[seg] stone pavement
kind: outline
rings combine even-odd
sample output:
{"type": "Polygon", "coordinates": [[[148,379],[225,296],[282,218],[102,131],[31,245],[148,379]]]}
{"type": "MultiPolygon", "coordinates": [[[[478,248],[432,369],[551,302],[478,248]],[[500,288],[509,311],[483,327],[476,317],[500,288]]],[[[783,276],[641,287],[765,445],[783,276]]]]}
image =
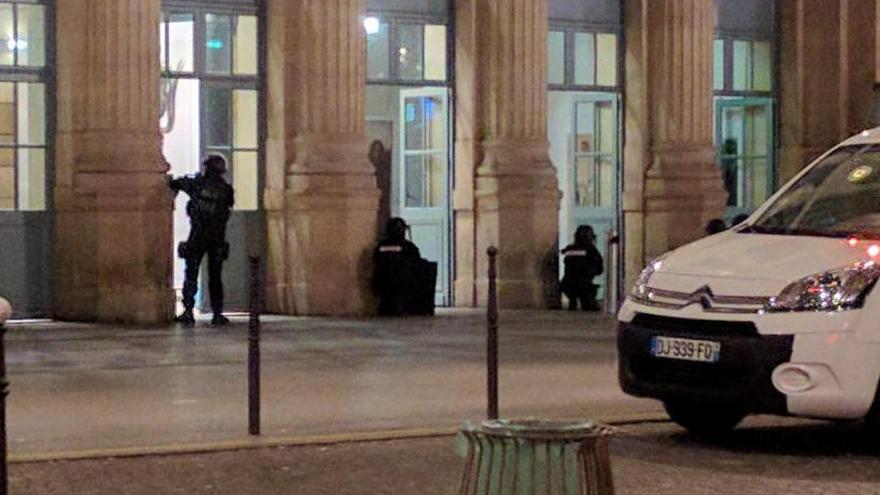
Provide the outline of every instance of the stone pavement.
{"type": "MultiPolygon", "coordinates": [[[[453,436],[418,439],[230,451],[196,454],[15,464],[11,466],[11,493],[50,495],[60,494],[96,495],[101,494],[152,495],[182,493],[253,495],[291,494],[309,495],[454,495],[463,461],[456,453],[453,436]]],[[[745,425],[726,438],[710,440],[694,438],[670,423],[649,423],[621,426],[611,448],[617,495],[654,494],[659,495],[736,494],[740,495],[880,494],[880,451],[874,437],[866,435],[860,425],[852,423],[831,424],[801,420],[761,417],[748,419],[745,425]]]]}
{"type": "MultiPolygon", "coordinates": [[[[241,446],[297,443],[320,434],[340,439],[366,432],[449,431],[469,418],[481,418],[485,410],[485,315],[481,310],[445,310],[433,318],[371,319],[290,318],[265,317],[263,337],[263,435],[259,440],[247,436],[246,369],[246,317],[233,318],[235,325],[217,330],[202,322],[194,329],[168,328],[119,328],[91,325],[21,322],[8,325],[8,365],[11,381],[8,408],[10,454],[16,460],[156,452],[176,452],[241,446]]],[[[513,311],[500,314],[500,402],[502,414],[512,417],[606,417],[658,412],[658,403],[625,397],[617,386],[613,321],[598,314],[513,311]]]]}

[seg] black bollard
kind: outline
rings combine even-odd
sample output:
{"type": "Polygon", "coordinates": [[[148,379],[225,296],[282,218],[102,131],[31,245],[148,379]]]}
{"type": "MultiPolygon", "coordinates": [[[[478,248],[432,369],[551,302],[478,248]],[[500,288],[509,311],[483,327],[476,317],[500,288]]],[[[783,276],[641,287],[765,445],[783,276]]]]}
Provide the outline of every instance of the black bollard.
{"type": "Polygon", "coordinates": [[[497,276],[496,260],[498,251],[495,247],[490,247],[487,251],[489,260],[488,275],[487,332],[487,394],[488,404],[487,415],[490,420],[498,419],[499,414],[498,409],[498,309],[496,280],[497,276]]]}
{"type": "Polygon", "coordinates": [[[4,324],[0,321],[0,471],[0,495],[6,495],[8,492],[7,453],[6,414],[6,398],[8,394],[8,383],[6,377],[5,338],[6,330],[4,324]]]}
{"type": "Polygon", "coordinates": [[[250,272],[251,280],[249,330],[248,341],[248,392],[249,404],[248,408],[249,416],[249,435],[260,435],[260,314],[261,310],[260,257],[250,256],[250,272]]]}

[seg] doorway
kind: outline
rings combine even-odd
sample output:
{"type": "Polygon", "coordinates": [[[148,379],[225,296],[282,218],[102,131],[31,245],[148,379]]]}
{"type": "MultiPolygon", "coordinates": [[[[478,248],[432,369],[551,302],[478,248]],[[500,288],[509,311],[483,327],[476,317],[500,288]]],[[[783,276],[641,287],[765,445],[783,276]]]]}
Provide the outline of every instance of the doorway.
{"type": "Polygon", "coordinates": [[[419,248],[423,257],[438,264],[438,272],[435,303],[442,306],[449,305],[450,282],[449,241],[449,131],[448,89],[444,88],[403,89],[400,93],[400,120],[402,128],[399,138],[399,185],[397,198],[400,215],[410,227],[412,240],[419,248]]]}
{"type": "MultiPolygon", "coordinates": [[[[236,203],[227,228],[227,239],[231,246],[230,256],[223,268],[227,312],[247,309],[249,281],[248,254],[262,254],[263,220],[261,213],[262,146],[259,138],[263,112],[258,88],[259,44],[257,11],[252,8],[219,7],[214,8],[182,7],[167,8],[163,15],[161,46],[163,76],[161,90],[163,111],[159,123],[164,136],[163,151],[174,176],[198,174],[202,158],[209,153],[219,153],[226,157],[229,166],[227,177],[235,192],[236,203]]],[[[174,267],[173,286],[179,296],[183,283],[184,261],[177,256],[175,247],[189,235],[190,226],[185,211],[187,197],[181,193],[175,200],[174,225],[174,267]]],[[[206,277],[201,277],[196,308],[208,308],[206,277]]]]}
{"type": "Polygon", "coordinates": [[[379,141],[390,154],[387,172],[376,163],[378,183],[389,203],[387,207],[391,215],[403,218],[410,227],[409,236],[419,249],[422,257],[438,264],[435,304],[442,306],[451,306],[451,280],[452,266],[450,222],[451,148],[449,89],[443,86],[401,86],[372,84],[367,86],[367,136],[370,143],[379,141]]]}
{"type": "MultiPolygon", "coordinates": [[[[617,93],[607,92],[551,91],[549,101],[549,126],[551,159],[557,168],[563,199],[560,209],[559,228],[559,248],[571,244],[576,229],[581,225],[591,225],[596,235],[596,246],[606,263],[606,268],[616,271],[619,267],[610,265],[606,242],[609,233],[617,231],[619,212],[619,114],[617,93]]],[[[593,282],[600,287],[596,297],[604,300],[605,288],[605,277],[597,277],[593,282]]],[[[560,275],[562,275],[563,258],[559,257],[560,275]]]]}

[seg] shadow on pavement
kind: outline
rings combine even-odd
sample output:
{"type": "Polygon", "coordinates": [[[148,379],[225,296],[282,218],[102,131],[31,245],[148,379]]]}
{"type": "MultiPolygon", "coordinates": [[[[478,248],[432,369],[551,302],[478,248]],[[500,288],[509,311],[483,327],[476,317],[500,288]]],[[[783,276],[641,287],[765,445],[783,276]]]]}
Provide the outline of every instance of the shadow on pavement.
{"type": "Polygon", "coordinates": [[[779,424],[772,425],[747,423],[730,433],[716,437],[704,437],[692,435],[672,424],[626,428],[614,442],[613,453],[615,457],[651,463],[736,474],[779,479],[791,479],[825,481],[880,482],[880,431],[871,430],[861,422],[819,422],[803,420],[779,419],[779,424]]]}

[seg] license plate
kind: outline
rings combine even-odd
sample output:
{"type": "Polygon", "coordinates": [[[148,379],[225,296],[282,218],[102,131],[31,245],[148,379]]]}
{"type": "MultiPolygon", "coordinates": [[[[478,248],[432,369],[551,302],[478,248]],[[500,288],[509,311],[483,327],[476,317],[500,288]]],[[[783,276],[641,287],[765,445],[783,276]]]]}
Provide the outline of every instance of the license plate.
{"type": "Polygon", "coordinates": [[[690,339],[658,336],[654,336],[651,340],[651,355],[655,357],[701,362],[708,362],[713,363],[718,361],[720,357],[721,343],[712,341],[690,339]]]}

